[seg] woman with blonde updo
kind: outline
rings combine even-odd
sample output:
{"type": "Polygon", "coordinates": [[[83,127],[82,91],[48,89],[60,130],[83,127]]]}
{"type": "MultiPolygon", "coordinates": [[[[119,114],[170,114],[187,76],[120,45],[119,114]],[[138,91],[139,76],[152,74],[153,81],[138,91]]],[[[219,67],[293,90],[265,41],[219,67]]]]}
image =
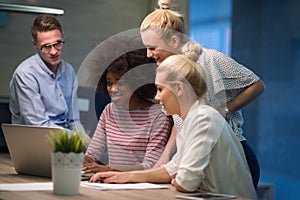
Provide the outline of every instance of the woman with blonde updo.
{"type": "Polygon", "coordinates": [[[255,190],[253,186],[251,176],[242,147],[238,139],[233,132],[229,125],[218,111],[204,103],[204,99],[206,95],[206,78],[201,66],[195,62],[202,50],[196,43],[187,43],[184,47],[185,53],[181,55],[172,55],[165,59],[157,68],[155,82],[157,89],[157,93],[155,99],[160,102],[166,115],[178,115],[183,121],[181,132],[176,137],[177,151],[173,158],[164,166],[154,169],[140,171],[122,172],[101,172],[94,175],[89,181],[96,182],[100,180],[106,183],[146,182],[159,183],[172,183],[178,191],[185,192],[193,192],[199,189],[211,192],[229,194],[254,199],[255,197],[255,190]]]}
{"type": "MultiPolygon", "coordinates": [[[[206,81],[208,89],[206,103],[212,106],[218,110],[226,120],[240,141],[243,147],[251,173],[254,187],[256,188],[259,180],[260,170],[258,161],[254,152],[243,135],[243,131],[242,126],[244,122],[241,108],[242,109],[257,97],[264,91],[264,84],[257,75],[247,68],[238,63],[233,59],[218,51],[211,49],[202,48],[202,52],[196,60],[202,65],[206,75],[206,81]]],[[[189,39],[185,34],[185,28],[183,15],[178,12],[171,10],[172,0],[159,0],[158,4],[160,8],[155,10],[145,17],[140,27],[141,36],[144,44],[147,48],[147,56],[154,59],[158,65],[171,55],[181,53],[181,48],[189,39]]],[[[182,126],[182,121],[177,115],[173,115],[176,132],[174,128],[164,153],[160,160],[155,167],[159,166],[168,160],[175,151],[174,146],[174,135],[179,132],[182,126]]]]}

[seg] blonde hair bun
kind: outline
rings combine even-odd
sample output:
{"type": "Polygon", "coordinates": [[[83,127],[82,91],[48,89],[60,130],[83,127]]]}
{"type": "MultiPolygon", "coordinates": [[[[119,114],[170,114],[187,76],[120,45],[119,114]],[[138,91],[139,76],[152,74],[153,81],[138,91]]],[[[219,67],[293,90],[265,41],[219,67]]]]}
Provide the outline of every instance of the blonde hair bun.
{"type": "Polygon", "coordinates": [[[201,56],[202,50],[202,46],[201,48],[200,44],[193,42],[188,42],[182,47],[181,51],[182,49],[182,54],[192,60],[196,62],[199,58],[200,54],[201,56]]]}
{"type": "Polygon", "coordinates": [[[159,0],[158,3],[158,4],[161,10],[162,9],[170,9],[171,8],[172,0],[159,0]]]}

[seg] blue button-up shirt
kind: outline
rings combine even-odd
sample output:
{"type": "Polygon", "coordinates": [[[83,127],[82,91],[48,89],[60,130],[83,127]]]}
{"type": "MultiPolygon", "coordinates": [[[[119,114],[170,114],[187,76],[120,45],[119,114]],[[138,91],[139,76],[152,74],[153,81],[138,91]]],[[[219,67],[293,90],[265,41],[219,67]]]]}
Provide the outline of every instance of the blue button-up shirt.
{"type": "Polygon", "coordinates": [[[63,60],[61,62],[58,66],[56,75],[47,67],[38,54],[35,54],[22,62],[14,72],[10,85],[11,98],[10,101],[10,110],[12,114],[12,123],[17,124],[34,125],[38,125],[52,127],[62,127],[70,129],[75,129],[84,132],[83,127],[80,122],[77,95],[78,84],[75,71],[71,65],[63,60]]]}

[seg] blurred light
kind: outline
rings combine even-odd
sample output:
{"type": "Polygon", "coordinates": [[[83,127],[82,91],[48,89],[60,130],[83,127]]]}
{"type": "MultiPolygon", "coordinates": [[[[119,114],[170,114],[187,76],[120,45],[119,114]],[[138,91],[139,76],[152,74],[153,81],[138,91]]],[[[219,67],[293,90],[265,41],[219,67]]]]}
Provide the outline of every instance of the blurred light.
{"type": "Polygon", "coordinates": [[[64,10],[60,9],[43,7],[33,6],[21,5],[4,3],[0,3],[0,11],[9,12],[16,12],[27,13],[44,14],[62,15],[64,14],[64,10]]]}

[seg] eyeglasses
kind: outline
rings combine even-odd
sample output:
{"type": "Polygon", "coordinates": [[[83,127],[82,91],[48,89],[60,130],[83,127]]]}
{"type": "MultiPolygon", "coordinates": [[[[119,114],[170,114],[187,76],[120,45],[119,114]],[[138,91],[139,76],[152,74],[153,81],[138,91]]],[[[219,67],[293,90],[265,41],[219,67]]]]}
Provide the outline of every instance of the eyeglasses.
{"type": "Polygon", "coordinates": [[[52,49],[53,46],[56,50],[60,50],[62,49],[65,42],[66,41],[59,40],[51,44],[46,44],[42,45],[40,49],[43,53],[47,53],[51,51],[50,50],[52,49]]]}

